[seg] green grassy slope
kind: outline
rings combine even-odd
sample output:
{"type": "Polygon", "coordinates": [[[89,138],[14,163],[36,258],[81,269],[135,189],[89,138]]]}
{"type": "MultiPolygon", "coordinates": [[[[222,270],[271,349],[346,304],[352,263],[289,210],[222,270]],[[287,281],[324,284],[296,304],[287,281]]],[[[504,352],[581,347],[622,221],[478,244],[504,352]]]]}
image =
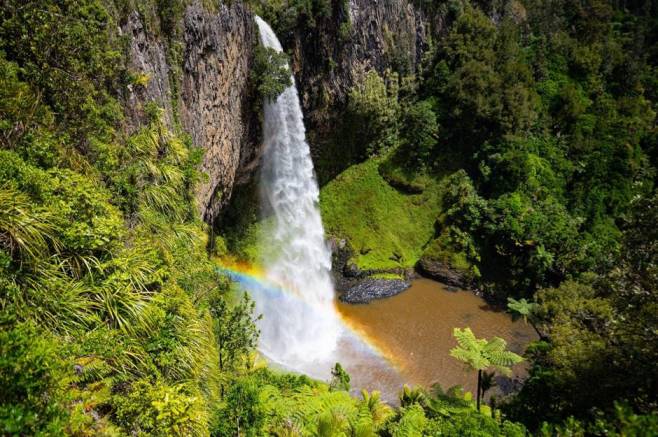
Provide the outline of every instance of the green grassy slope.
{"type": "Polygon", "coordinates": [[[362,269],[408,267],[413,266],[420,256],[425,245],[434,236],[434,223],[440,211],[441,195],[441,184],[431,180],[422,194],[403,194],[389,185],[377,171],[382,159],[372,159],[363,163],[352,166],[338,176],[321,190],[320,203],[324,225],[328,236],[348,239],[355,250],[355,262],[362,269]]]}

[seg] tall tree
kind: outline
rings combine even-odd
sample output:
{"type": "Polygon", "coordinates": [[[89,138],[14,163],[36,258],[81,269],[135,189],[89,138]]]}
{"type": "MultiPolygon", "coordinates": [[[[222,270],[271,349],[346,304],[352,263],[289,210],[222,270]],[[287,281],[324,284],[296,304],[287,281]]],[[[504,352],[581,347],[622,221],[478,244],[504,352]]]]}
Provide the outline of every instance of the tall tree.
{"type": "MultiPolygon", "coordinates": [[[[228,303],[225,296],[218,296],[210,301],[210,312],[214,320],[214,331],[219,353],[219,367],[221,372],[231,372],[236,370],[241,362],[256,347],[260,332],[257,327],[256,323],[260,316],[254,316],[255,304],[245,293],[239,302],[232,306],[228,303]]],[[[222,385],[222,394],[225,389],[222,385]]]]}
{"type": "Polygon", "coordinates": [[[476,399],[478,412],[480,409],[480,405],[482,378],[482,372],[492,367],[507,376],[511,375],[511,366],[521,362],[523,358],[513,352],[506,350],[507,344],[503,338],[495,337],[491,340],[483,339],[477,339],[469,327],[463,329],[455,328],[453,334],[457,341],[458,345],[449,352],[451,356],[467,364],[469,368],[478,372],[477,389],[476,399]]]}

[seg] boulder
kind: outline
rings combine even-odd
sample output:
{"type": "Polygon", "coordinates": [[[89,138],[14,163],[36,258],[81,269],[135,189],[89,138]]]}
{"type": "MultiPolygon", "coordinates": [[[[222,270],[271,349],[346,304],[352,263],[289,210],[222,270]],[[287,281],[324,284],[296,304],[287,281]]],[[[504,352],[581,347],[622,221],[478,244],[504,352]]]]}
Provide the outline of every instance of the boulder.
{"type": "Polygon", "coordinates": [[[424,257],[419,260],[417,264],[417,269],[421,275],[448,285],[465,289],[471,287],[471,281],[469,275],[463,270],[457,269],[442,261],[424,257]]]}
{"type": "Polygon", "coordinates": [[[340,295],[339,299],[344,302],[352,304],[364,304],[376,299],[380,299],[390,297],[399,294],[411,286],[410,282],[399,279],[390,280],[392,279],[365,278],[354,285],[348,288],[340,295]]]}

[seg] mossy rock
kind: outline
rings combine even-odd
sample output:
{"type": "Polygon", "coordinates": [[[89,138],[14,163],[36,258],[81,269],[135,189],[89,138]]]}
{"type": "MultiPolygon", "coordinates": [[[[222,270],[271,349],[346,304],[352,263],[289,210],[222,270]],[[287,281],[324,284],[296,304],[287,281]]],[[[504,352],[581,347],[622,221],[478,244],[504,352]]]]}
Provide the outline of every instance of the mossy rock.
{"type": "Polygon", "coordinates": [[[418,271],[423,275],[449,285],[462,288],[469,288],[473,287],[475,280],[478,276],[478,271],[476,266],[469,262],[466,254],[462,251],[458,251],[446,244],[444,238],[439,237],[432,241],[428,246],[419,260],[416,266],[418,271]]]}

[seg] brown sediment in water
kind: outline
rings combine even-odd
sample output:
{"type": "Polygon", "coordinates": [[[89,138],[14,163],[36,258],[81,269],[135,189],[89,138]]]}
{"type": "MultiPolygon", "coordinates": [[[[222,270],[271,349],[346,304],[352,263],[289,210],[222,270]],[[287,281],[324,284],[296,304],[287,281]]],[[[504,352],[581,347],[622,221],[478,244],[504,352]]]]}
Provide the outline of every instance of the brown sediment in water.
{"type": "MultiPolygon", "coordinates": [[[[476,379],[475,373],[465,369],[464,365],[449,355],[449,350],[457,345],[452,333],[455,327],[470,327],[478,338],[500,337],[508,341],[508,348],[521,354],[528,343],[537,338],[533,329],[522,321],[513,321],[508,314],[487,304],[484,300],[468,291],[447,291],[442,284],[426,279],[413,280],[411,288],[401,294],[362,305],[354,305],[337,302],[337,308],[345,323],[376,347],[398,369],[401,379],[408,384],[428,387],[437,382],[445,389],[458,384],[471,392],[475,391],[476,379]]],[[[378,366],[358,370],[369,375],[352,374],[354,385],[358,386],[359,382],[377,380],[378,366]]],[[[523,364],[513,368],[515,376],[523,376],[525,372],[523,364]]],[[[384,391],[397,394],[401,387],[388,387],[384,391]]]]}

